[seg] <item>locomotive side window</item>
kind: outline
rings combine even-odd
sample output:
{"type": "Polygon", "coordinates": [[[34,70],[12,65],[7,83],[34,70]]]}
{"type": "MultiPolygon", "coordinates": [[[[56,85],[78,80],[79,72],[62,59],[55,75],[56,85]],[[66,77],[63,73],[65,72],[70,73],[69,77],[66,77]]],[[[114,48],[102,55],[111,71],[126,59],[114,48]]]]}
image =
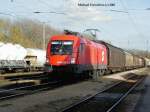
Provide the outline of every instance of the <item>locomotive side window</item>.
{"type": "Polygon", "coordinates": [[[54,55],[68,55],[72,54],[73,45],[73,41],[52,41],[51,44],[51,54],[54,55]]]}

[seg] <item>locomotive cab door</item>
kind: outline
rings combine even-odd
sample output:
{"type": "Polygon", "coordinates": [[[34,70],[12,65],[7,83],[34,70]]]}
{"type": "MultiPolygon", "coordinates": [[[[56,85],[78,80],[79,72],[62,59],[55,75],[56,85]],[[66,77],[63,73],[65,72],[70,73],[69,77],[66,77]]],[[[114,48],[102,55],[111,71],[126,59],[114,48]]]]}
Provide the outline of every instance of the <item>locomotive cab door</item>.
{"type": "Polygon", "coordinates": [[[85,47],[85,44],[84,43],[80,43],[80,45],[78,51],[78,69],[77,73],[82,73],[83,72],[85,68],[85,63],[84,65],[85,60],[84,56],[85,58],[84,54],[85,55],[84,51],[85,47]]]}

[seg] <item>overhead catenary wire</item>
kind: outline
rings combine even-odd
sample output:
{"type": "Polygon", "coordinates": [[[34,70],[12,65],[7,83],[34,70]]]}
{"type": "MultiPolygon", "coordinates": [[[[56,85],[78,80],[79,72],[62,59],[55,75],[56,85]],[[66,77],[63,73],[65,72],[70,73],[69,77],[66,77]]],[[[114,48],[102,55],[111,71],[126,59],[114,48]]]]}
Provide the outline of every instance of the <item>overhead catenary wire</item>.
{"type": "MultiPolygon", "coordinates": [[[[52,8],[52,6],[53,5],[50,5],[46,2],[42,0],[37,0],[39,3],[45,5],[48,9],[49,10],[53,10],[49,8],[52,8]]],[[[53,7],[53,8],[54,11],[50,11],[52,12],[56,12],[56,8],[53,7]]],[[[60,11],[60,13],[61,13],[61,12],[60,11]]],[[[63,12],[62,11],[62,13],[63,13],[63,12]]]]}
{"type": "Polygon", "coordinates": [[[22,8],[26,10],[26,12],[18,11],[20,12],[16,11],[18,12],[12,10],[14,9],[11,8],[6,8],[11,11],[4,12],[0,12],[0,15],[3,15],[13,17],[12,19],[14,22],[15,18],[17,20],[19,18],[23,18],[21,17],[25,15],[23,14],[29,14],[28,10],[29,11],[31,12],[32,9],[28,7],[27,7],[20,2],[19,2],[16,0],[12,0],[10,1],[11,3],[10,4],[14,7],[18,7],[22,8]]]}
{"type": "Polygon", "coordinates": [[[124,10],[125,11],[129,13],[126,13],[128,17],[128,18],[132,25],[134,29],[137,33],[140,38],[143,37],[145,37],[141,31],[139,29],[133,18],[130,14],[128,9],[126,7],[123,1],[124,0],[120,0],[120,4],[121,3],[124,10]]]}

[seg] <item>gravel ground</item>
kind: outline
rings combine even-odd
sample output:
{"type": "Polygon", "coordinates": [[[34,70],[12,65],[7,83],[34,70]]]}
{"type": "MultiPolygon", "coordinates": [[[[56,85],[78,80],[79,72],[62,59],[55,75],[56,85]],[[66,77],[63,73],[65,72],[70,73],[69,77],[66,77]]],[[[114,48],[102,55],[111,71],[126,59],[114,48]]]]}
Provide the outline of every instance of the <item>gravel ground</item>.
{"type": "Polygon", "coordinates": [[[0,112],[58,112],[63,108],[84,98],[94,94],[115,82],[121,80],[126,80],[122,77],[127,73],[135,73],[142,72],[146,69],[139,69],[141,70],[136,70],[120,73],[114,74],[107,76],[102,77],[99,81],[95,82],[96,81],[85,81],[69,85],[60,87],[53,90],[42,92],[31,95],[26,96],[14,99],[9,99],[11,100],[7,101],[0,102],[0,112]]]}

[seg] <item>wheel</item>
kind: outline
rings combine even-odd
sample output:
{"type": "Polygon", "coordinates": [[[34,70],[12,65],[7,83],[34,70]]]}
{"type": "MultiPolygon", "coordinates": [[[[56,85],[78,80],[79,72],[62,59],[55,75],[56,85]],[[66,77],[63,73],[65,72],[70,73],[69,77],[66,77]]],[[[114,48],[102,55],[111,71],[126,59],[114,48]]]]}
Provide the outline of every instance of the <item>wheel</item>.
{"type": "Polygon", "coordinates": [[[98,81],[100,76],[99,75],[99,71],[97,70],[93,70],[93,72],[92,77],[94,81],[98,81]]]}
{"type": "Polygon", "coordinates": [[[88,71],[87,73],[89,77],[93,77],[93,72],[92,71],[88,71]]]}
{"type": "Polygon", "coordinates": [[[105,74],[105,70],[99,70],[100,72],[100,76],[103,76],[105,74]]]}

